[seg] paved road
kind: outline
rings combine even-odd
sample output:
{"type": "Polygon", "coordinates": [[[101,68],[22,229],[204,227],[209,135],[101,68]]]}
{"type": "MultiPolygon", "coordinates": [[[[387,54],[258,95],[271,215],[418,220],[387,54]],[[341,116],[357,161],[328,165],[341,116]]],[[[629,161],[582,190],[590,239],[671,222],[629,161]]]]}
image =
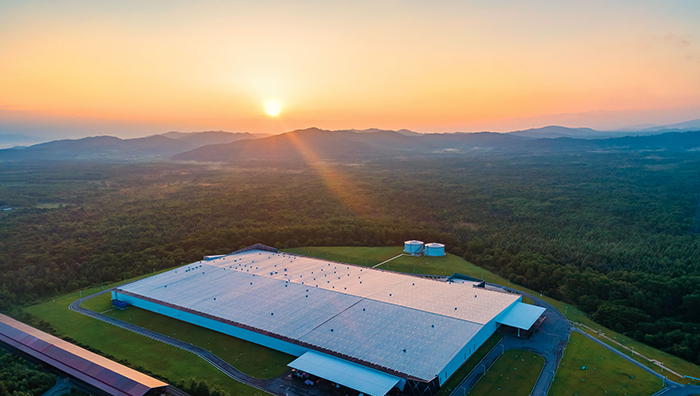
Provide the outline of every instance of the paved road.
{"type": "Polygon", "coordinates": [[[488,284],[492,287],[503,289],[522,294],[533,299],[535,304],[546,308],[544,315],[548,318],[542,323],[539,329],[531,338],[526,340],[507,335],[478,365],[451,394],[451,396],[461,396],[466,394],[476,383],[497,359],[504,350],[519,349],[531,351],[543,357],[546,363],[531,393],[532,396],[545,396],[551,385],[567,344],[571,332],[576,331],[584,335],[627,360],[659,378],[664,380],[666,387],[653,396],[693,396],[700,395],[700,386],[683,385],[669,380],[660,374],[607,344],[580,330],[574,328],[561,312],[540,298],[522,292],[497,285],[488,284]]]}
{"type": "Polygon", "coordinates": [[[451,394],[451,396],[461,396],[467,393],[484,373],[500,356],[504,350],[518,349],[533,352],[544,358],[545,364],[531,393],[532,396],[545,396],[549,390],[559,363],[568,342],[569,336],[573,328],[570,323],[560,311],[540,298],[505,287],[493,284],[488,284],[488,288],[505,290],[525,295],[533,299],[534,303],[546,309],[543,314],[546,318],[537,331],[528,339],[522,339],[506,334],[503,339],[480,363],[451,394]]]}
{"type": "Polygon", "coordinates": [[[325,394],[316,387],[309,387],[294,379],[288,374],[272,379],[258,379],[245,374],[240,371],[209,351],[205,349],[124,321],[86,309],[79,306],[85,301],[112,290],[105,290],[77,300],[70,304],[69,309],[90,317],[104,322],[142,335],[192,353],[198,356],[231,378],[235,380],[268,393],[277,395],[302,396],[319,396],[325,394]]]}

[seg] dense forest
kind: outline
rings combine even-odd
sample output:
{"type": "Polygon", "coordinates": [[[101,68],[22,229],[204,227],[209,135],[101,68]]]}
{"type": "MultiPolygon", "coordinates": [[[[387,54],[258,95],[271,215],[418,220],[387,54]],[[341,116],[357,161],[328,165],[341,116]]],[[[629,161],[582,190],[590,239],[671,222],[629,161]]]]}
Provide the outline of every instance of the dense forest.
{"type": "Polygon", "coordinates": [[[54,386],[56,382],[54,376],[45,372],[39,367],[33,365],[21,358],[13,355],[0,348],[0,396],[23,396],[40,395],[54,386]]]}
{"type": "Polygon", "coordinates": [[[220,166],[157,163],[123,164],[54,163],[50,166],[6,163],[0,166],[0,207],[13,209],[0,211],[0,311],[14,313],[23,305],[83,287],[135,276],[199,259],[203,254],[222,253],[258,242],[280,247],[323,245],[397,245],[410,238],[445,242],[450,251],[523,285],[579,306],[599,323],[700,365],[700,155],[690,153],[641,152],[509,157],[485,156],[478,158],[396,159],[355,164],[243,163],[220,166]]]}

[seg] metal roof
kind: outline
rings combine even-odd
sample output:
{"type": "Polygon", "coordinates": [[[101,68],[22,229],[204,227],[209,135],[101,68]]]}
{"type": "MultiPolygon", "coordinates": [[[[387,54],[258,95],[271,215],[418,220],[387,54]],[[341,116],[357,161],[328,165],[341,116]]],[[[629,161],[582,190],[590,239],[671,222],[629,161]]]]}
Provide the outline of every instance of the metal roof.
{"type": "Polygon", "coordinates": [[[504,312],[502,316],[497,319],[497,323],[503,324],[509,326],[519,328],[525,330],[529,330],[532,326],[546,310],[545,308],[529,304],[519,302],[513,305],[508,311],[504,312]]]}
{"type": "Polygon", "coordinates": [[[370,268],[281,253],[254,250],[194,263],[117,288],[129,293],[258,329],[385,368],[428,381],[432,380],[486,323],[494,319],[517,300],[520,296],[471,287],[471,283],[455,284],[370,268]]]}
{"type": "Polygon", "coordinates": [[[383,396],[391,390],[400,380],[399,378],[374,370],[320,353],[309,351],[304,354],[289,364],[288,366],[317,376],[372,396],[383,396]]]}
{"type": "Polygon", "coordinates": [[[154,388],[164,387],[168,384],[79,347],[1,314],[0,315],[0,340],[32,356],[112,395],[127,396],[141,396],[154,388]]]}

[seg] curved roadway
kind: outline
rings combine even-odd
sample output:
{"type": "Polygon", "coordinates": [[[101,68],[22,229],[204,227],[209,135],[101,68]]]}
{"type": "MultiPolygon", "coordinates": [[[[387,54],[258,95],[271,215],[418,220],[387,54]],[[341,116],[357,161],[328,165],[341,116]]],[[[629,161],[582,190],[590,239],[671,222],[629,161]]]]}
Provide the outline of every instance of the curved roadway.
{"type": "Polygon", "coordinates": [[[576,331],[584,335],[627,360],[663,380],[667,386],[653,396],[693,396],[700,395],[700,386],[683,385],[669,380],[660,374],[605,343],[574,327],[558,309],[541,299],[523,292],[494,284],[487,284],[492,288],[496,288],[524,295],[532,298],[536,305],[546,308],[545,314],[546,318],[537,331],[530,339],[525,340],[509,335],[504,335],[504,339],[500,341],[450,395],[453,396],[461,396],[467,393],[505,350],[514,349],[528,350],[542,356],[545,360],[545,364],[530,395],[535,396],[546,396],[552,383],[572,331],[576,331]]]}
{"type": "Polygon", "coordinates": [[[277,395],[283,395],[316,396],[320,395],[318,388],[302,387],[299,382],[295,381],[287,374],[271,379],[258,379],[243,373],[206,349],[188,343],[118,319],[80,307],[84,301],[111,291],[105,290],[86,297],[80,298],[69,305],[69,309],[82,314],[101,321],[147,337],[195,354],[203,359],[232,379],[265,392],[277,395]]]}
{"type": "Polygon", "coordinates": [[[530,395],[541,396],[546,395],[553,380],[559,363],[568,342],[569,336],[573,328],[570,323],[561,312],[540,298],[515,290],[492,284],[487,284],[490,289],[497,289],[510,291],[530,297],[538,305],[546,309],[543,315],[547,318],[540,325],[539,329],[528,339],[522,339],[505,333],[503,339],[485,357],[451,394],[453,396],[461,396],[467,394],[476,383],[505,350],[517,349],[530,351],[544,358],[545,364],[530,395]]]}

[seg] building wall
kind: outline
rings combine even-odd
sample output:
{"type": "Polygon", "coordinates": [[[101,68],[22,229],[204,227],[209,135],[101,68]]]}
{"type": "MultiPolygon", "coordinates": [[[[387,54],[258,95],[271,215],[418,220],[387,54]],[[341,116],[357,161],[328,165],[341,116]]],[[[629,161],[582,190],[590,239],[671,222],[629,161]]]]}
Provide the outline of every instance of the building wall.
{"type": "Polygon", "coordinates": [[[112,291],[112,298],[146,310],[174,318],[248,341],[295,356],[300,356],[310,349],[248,330],[190,313],[182,311],[155,303],[119,293],[118,291],[112,291]]]}
{"type": "Polygon", "coordinates": [[[496,322],[499,317],[505,312],[509,310],[512,305],[522,301],[522,297],[520,297],[512,304],[488,323],[484,325],[480,331],[458,352],[450,362],[441,372],[439,376],[440,385],[447,381],[475,352],[496,331],[499,325],[496,322]]]}

